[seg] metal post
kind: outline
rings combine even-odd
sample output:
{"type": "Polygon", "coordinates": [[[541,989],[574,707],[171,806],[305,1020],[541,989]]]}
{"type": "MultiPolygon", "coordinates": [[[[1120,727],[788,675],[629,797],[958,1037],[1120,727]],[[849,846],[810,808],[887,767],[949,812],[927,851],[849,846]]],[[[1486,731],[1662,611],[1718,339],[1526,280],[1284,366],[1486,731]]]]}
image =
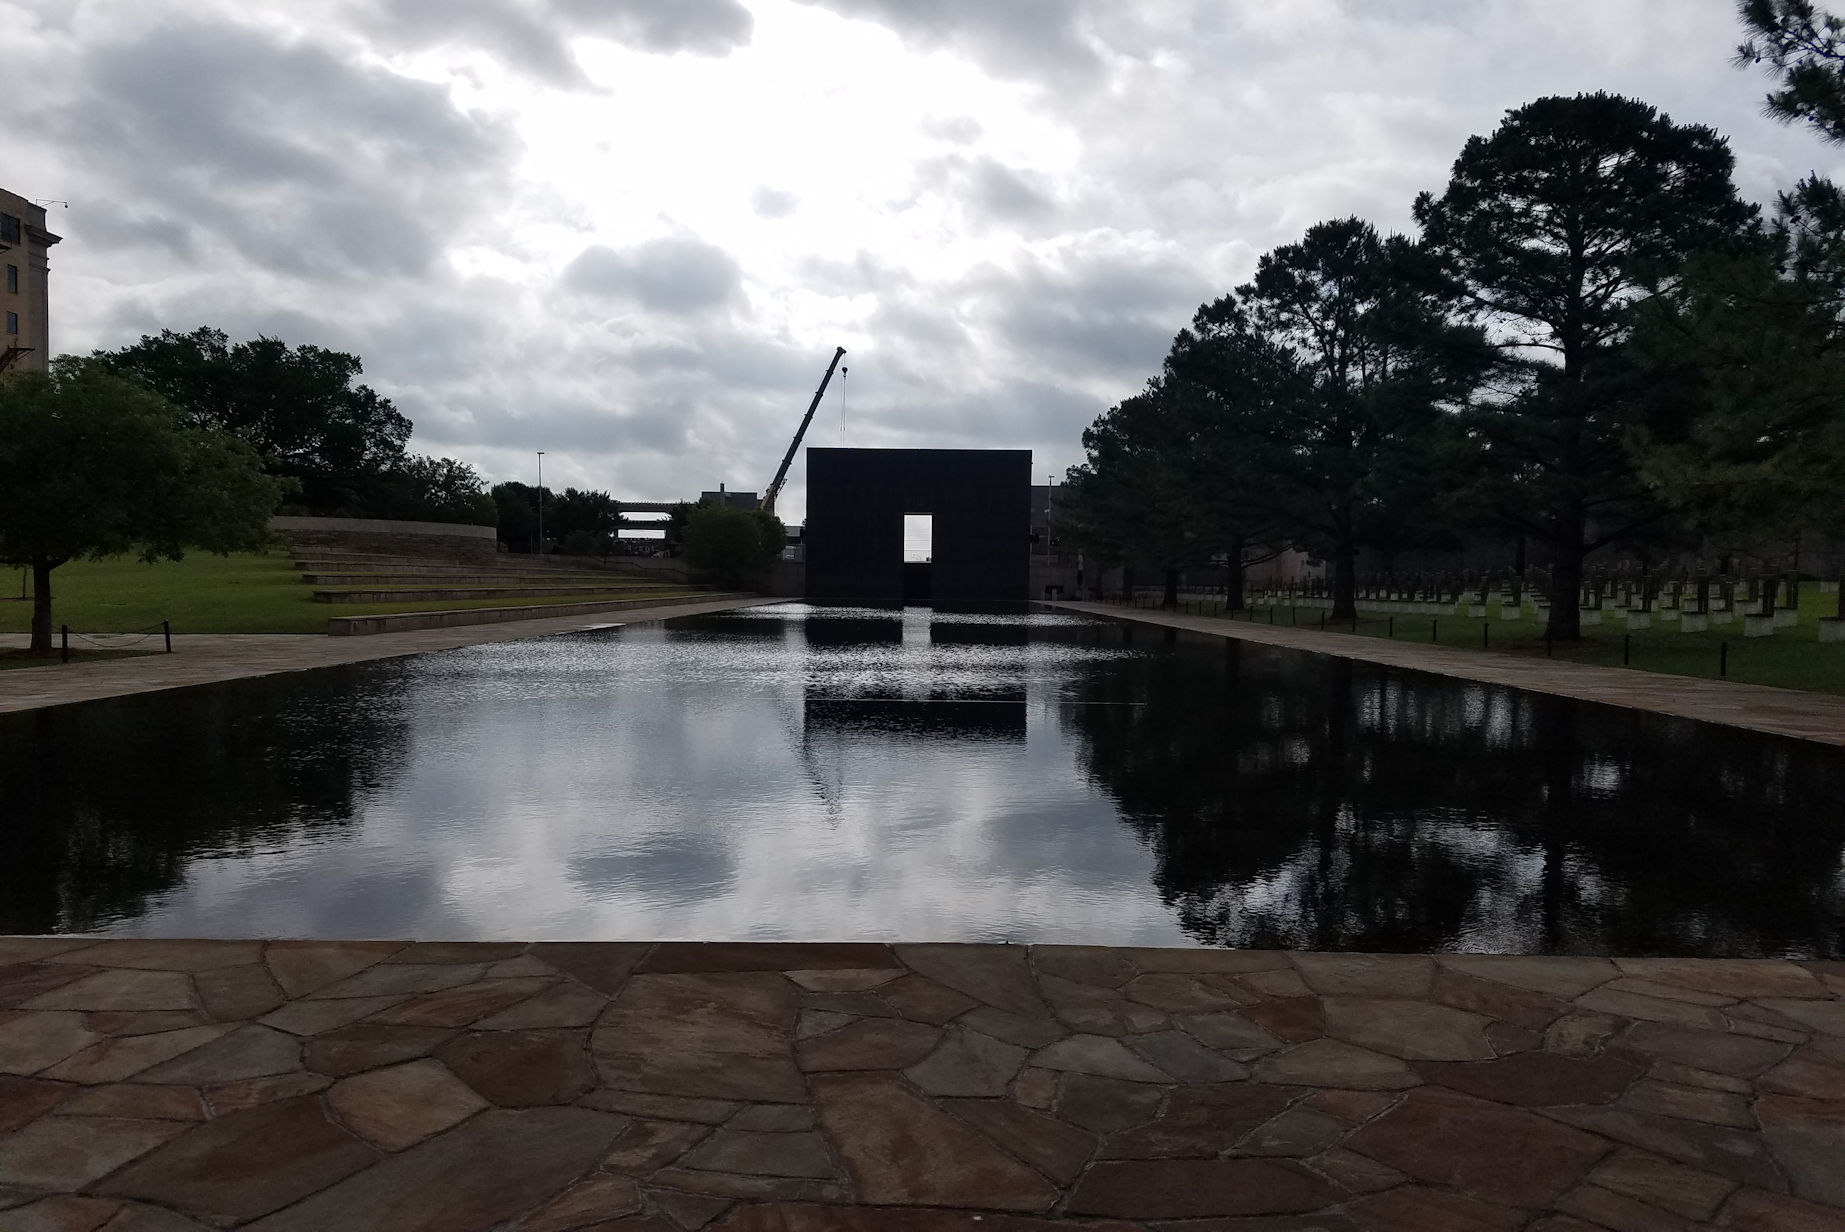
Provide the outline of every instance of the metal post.
{"type": "Polygon", "coordinates": [[[1483,649],[1490,649],[1490,621],[1483,622],[1482,631],[1482,639],[1483,649]]]}
{"type": "Polygon", "coordinates": [[[1630,662],[1631,644],[1631,634],[1624,633],[1622,644],[1622,666],[1628,666],[1630,662]]]}
{"type": "Polygon", "coordinates": [[[1431,617],[1431,642],[1439,645],[1438,626],[1438,618],[1431,617]]]}
{"type": "Polygon", "coordinates": [[[1324,631],[1326,626],[1326,612],[1321,610],[1320,617],[1320,627],[1321,631],[1324,631]]]}
{"type": "Polygon", "coordinates": [[[1719,667],[1719,672],[1720,678],[1727,677],[1727,641],[1720,642],[1719,667]]]}
{"type": "Polygon", "coordinates": [[[1553,639],[1547,628],[1545,635],[1545,642],[1546,658],[1553,657],[1553,639]]]}
{"type": "Polygon", "coordinates": [[[68,625],[61,625],[61,660],[64,664],[69,662],[69,630],[68,625]]]}
{"type": "Polygon", "coordinates": [[[537,554],[542,556],[544,552],[543,509],[544,489],[542,475],[542,459],[545,451],[537,451],[537,467],[538,475],[537,498],[537,554]]]}
{"type": "Polygon", "coordinates": [[[1387,636],[1394,640],[1394,615],[1387,616],[1387,636]]]}
{"type": "Polygon", "coordinates": [[[162,625],[166,653],[172,653],[172,648],[170,622],[169,620],[163,620],[162,625]]]}

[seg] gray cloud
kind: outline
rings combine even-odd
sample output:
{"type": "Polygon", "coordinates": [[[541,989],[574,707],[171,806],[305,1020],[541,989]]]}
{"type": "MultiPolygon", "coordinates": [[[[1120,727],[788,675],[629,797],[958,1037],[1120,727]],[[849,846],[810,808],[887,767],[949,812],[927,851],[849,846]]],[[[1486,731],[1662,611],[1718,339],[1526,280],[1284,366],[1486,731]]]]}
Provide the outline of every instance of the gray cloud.
{"type": "Polygon", "coordinates": [[[692,313],[722,306],[741,296],[741,268],[733,257],[722,249],[692,237],[663,237],[620,250],[597,244],[585,249],[565,269],[560,279],[565,288],[588,295],[629,300],[647,309],[674,314],[692,313]]]}
{"type": "MultiPolygon", "coordinates": [[[[813,428],[816,444],[1029,446],[1044,471],[1075,461],[1083,426],[1142,385],[1196,305],[1246,278],[1259,254],[1323,218],[1352,213],[1404,230],[1415,191],[1440,186],[1462,142],[1534,96],[1606,87],[1731,134],[1744,190],[1760,200],[1809,170],[1844,171],[1839,153],[1758,114],[1764,80],[1726,65],[1735,30],[1730,0],[1515,0],[1463,7],[1431,0],[1104,4],[1096,0],[814,0],[836,14],[886,27],[923,68],[893,76],[892,104],[911,119],[878,135],[881,147],[829,150],[829,165],[877,168],[862,181],[816,182],[774,149],[733,169],[710,162],[707,201],[654,199],[647,164],[559,166],[556,123],[600,108],[576,59],[584,39],[667,56],[648,71],[696,75],[715,114],[748,107],[765,74],[797,75],[855,107],[853,67],[761,39],[737,0],[203,0],[181,7],[128,0],[2,0],[14,107],[2,178],[10,190],[72,200],[53,259],[55,346],[75,352],[202,324],[352,350],[417,425],[413,448],[465,458],[492,478],[530,477],[532,449],[546,449],[546,480],[658,500],[714,486],[761,487],[781,455],[835,344],[850,348],[849,431],[841,432],[838,379],[813,428]],[[998,83],[965,99],[946,92],[919,115],[903,93],[944,58],[998,83]],[[518,81],[470,71],[483,58],[499,61],[518,81]],[[619,196],[622,222],[604,223],[601,204],[619,196]]],[[[626,158],[685,157],[672,112],[618,114],[657,142],[609,143],[626,158]]],[[[798,519],[804,468],[797,463],[782,510],[798,519]]]]}
{"type": "Polygon", "coordinates": [[[978,215],[1013,223],[1043,220],[1055,208],[1050,193],[1043,185],[1041,177],[1016,169],[986,155],[969,160],[957,158],[943,161],[942,168],[949,183],[958,191],[956,195],[978,215]]]}
{"type": "Polygon", "coordinates": [[[583,32],[596,34],[639,49],[659,53],[684,52],[703,55],[723,55],[750,42],[754,18],[739,0],[672,0],[668,4],[653,0],[552,0],[552,11],[575,22],[583,32]]]}
{"type": "Polygon", "coordinates": [[[735,0],[539,0],[360,0],[346,7],[347,18],[370,37],[392,47],[413,50],[440,48],[485,52],[511,69],[568,89],[589,87],[570,45],[578,37],[600,37],[646,52],[722,56],[749,42],[754,22],[748,10],[735,0]]]}
{"type": "Polygon", "coordinates": [[[793,193],[772,188],[765,185],[758,185],[751,195],[751,208],[757,216],[767,219],[774,219],[786,217],[793,213],[799,204],[799,198],[793,193]]]}
{"type": "Polygon", "coordinates": [[[872,21],[891,29],[924,50],[948,50],[964,55],[997,75],[1074,83],[1091,81],[1101,72],[1102,62],[1085,31],[1088,5],[1067,0],[1009,0],[1005,4],[984,0],[802,0],[848,17],[872,21]]]}
{"type": "Polygon", "coordinates": [[[428,275],[441,249],[443,233],[482,179],[504,171],[513,149],[508,135],[496,123],[455,110],[444,88],[339,58],[330,51],[251,27],[180,17],[134,33],[97,40],[81,48],[70,66],[68,102],[38,101],[28,115],[56,140],[83,151],[96,183],[80,182],[69,194],[86,212],[94,205],[102,224],[94,241],[195,256],[225,248],[268,269],[342,280],[428,275]]]}

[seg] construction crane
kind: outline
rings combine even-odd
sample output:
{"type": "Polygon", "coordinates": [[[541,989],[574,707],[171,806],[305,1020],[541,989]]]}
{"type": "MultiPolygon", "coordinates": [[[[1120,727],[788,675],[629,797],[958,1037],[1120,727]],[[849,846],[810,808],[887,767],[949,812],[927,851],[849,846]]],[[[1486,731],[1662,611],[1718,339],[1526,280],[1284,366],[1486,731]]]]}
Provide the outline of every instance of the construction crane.
{"type": "Polygon", "coordinates": [[[766,490],[759,507],[765,512],[773,514],[775,502],[785,482],[789,468],[829,384],[835,369],[846,352],[845,348],[838,347],[789,447],[771,483],[766,490]]]}

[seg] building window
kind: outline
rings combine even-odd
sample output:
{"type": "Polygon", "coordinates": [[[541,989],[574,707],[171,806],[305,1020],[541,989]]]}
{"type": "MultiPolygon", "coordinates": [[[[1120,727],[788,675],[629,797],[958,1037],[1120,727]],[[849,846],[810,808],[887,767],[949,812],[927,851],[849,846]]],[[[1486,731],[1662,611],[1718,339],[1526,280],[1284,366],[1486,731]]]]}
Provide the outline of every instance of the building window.
{"type": "Polygon", "coordinates": [[[6,292],[11,293],[17,293],[19,289],[19,271],[16,265],[8,264],[6,268],[6,292]]]}
{"type": "Polygon", "coordinates": [[[7,214],[0,213],[0,242],[19,243],[21,238],[21,221],[18,217],[7,214]]]}
{"type": "Polygon", "coordinates": [[[5,333],[8,335],[17,335],[19,332],[19,321],[18,314],[14,312],[7,312],[5,315],[5,333]]]}

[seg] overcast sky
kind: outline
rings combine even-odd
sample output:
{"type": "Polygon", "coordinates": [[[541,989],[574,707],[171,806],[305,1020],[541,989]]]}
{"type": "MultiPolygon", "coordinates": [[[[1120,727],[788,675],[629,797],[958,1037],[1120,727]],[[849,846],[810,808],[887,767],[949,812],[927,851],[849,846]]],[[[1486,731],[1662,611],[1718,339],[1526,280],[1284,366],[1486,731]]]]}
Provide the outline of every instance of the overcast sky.
{"type": "MultiPolygon", "coordinates": [[[[1404,230],[1415,192],[1440,187],[1462,142],[1531,98],[1600,88],[1632,95],[1730,136],[1744,193],[1761,201],[1809,170],[1841,171],[1841,153],[1760,115],[1766,79],[1727,64],[1739,34],[1730,0],[407,0],[0,0],[9,109],[0,185],[53,206],[53,350],[80,352],[203,324],[359,352],[370,382],[415,421],[414,449],[468,460],[490,479],[533,478],[533,451],[545,449],[545,478],[638,499],[677,499],[710,487],[765,487],[836,345],[850,352],[808,440],[823,445],[1032,448],[1039,477],[1079,460],[1081,428],[1145,381],[1196,306],[1247,277],[1258,255],[1319,220],[1353,213],[1404,230]]],[[[804,468],[797,462],[782,513],[802,515],[804,468]]]]}

